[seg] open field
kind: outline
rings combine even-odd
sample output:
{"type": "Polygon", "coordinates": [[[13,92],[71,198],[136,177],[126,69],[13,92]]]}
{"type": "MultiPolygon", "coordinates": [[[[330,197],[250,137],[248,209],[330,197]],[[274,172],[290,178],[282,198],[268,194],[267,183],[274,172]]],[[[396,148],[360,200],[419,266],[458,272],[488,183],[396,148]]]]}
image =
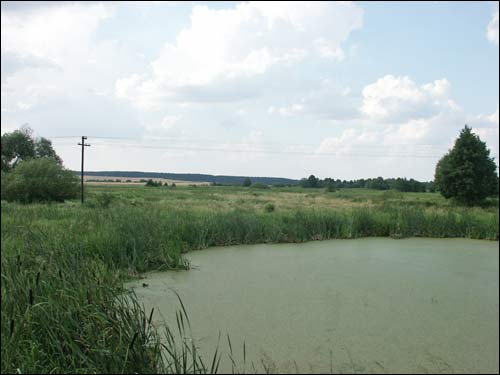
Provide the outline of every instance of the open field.
{"type": "Polygon", "coordinates": [[[334,238],[383,237],[463,237],[479,239],[498,240],[498,198],[490,199],[484,207],[465,208],[457,206],[434,193],[404,193],[355,189],[327,193],[323,189],[281,188],[264,189],[222,186],[202,186],[154,187],[116,185],[112,186],[87,186],[87,203],[82,207],[77,200],[59,204],[40,204],[24,205],[2,202],[1,216],[2,318],[2,372],[64,372],[149,373],[157,371],[194,371],[193,363],[199,372],[209,371],[210,366],[201,370],[193,353],[183,362],[161,361],[159,337],[134,299],[121,294],[123,282],[146,271],[185,268],[190,266],[181,254],[188,251],[213,246],[266,243],[295,242],[334,238]]]}
{"type": "MultiPolygon", "coordinates": [[[[93,202],[103,196],[112,196],[112,206],[121,206],[131,204],[135,206],[146,206],[152,204],[156,207],[170,207],[201,210],[239,210],[260,212],[264,210],[266,204],[271,203],[275,205],[276,211],[285,212],[296,209],[313,209],[317,210],[362,207],[383,208],[388,206],[402,208],[421,208],[430,212],[434,210],[462,210],[451,201],[445,199],[438,193],[404,193],[396,191],[387,191],[364,189],[342,189],[335,192],[328,192],[320,188],[316,189],[296,187],[248,188],[233,186],[184,186],[180,188],[159,187],[151,188],[137,185],[129,186],[116,184],[112,186],[92,186],[87,190],[89,201],[93,202]]],[[[477,207],[463,210],[469,212],[480,212],[485,214],[498,212],[498,198],[490,198],[484,208],[477,207]]]]}
{"type": "MultiPolygon", "coordinates": [[[[85,182],[90,185],[109,185],[124,184],[129,185],[144,184],[144,178],[124,177],[102,176],[84,176],[85,182]]],[[[209,185],[209,182],[194,182],[190,181],[176,180],[161,178],[152,178],[153,181],[158,182],[170,184],[174,183],[181,186],[192,185],[209,185]]]]}

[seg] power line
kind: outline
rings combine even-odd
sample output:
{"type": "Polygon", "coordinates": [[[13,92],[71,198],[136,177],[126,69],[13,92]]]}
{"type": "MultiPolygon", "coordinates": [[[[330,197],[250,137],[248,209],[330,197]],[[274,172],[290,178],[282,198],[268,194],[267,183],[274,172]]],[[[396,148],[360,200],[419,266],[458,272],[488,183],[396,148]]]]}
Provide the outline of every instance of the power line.
{"type": "MultiPolygon", "coordinates": [[[[361,152],[351,153],[324,152],[314,151],[273,150],[271,149],[257,149],[253,148],[247,149],[237,149],[225,147],[197,147],[182,145],[170,145],[168,146],[141,144],[119,143],[99,142],[94,144],[94,146],[114,147],[115,146],[120,147],[142,149],[170,150],[189,151],[242,153],[257,153],[283,155],[317,156],[322,157],[327,156],[350,157],[390,157],[388,158],[399,157],[426,158],[437,158],[441,156],[437,154],[424,153],[410,153],[394,152],[386,154],[361,152]]],[[[236,144],[232,144],[229,146],[233,146],[236,144]]]]}
{"type": "MultiPolygon", "coordinates": [[[[218,140],[214,138],[186,138],[170,136],[156,137],[122,137],[100,136],[88,136],[89,138],[96,139],[102,139],[131,140],[143,142],[146,141],[150,142],[155,141],[169,140],[170,141],[187,141],[191,143],[213,143],[218,140]]],[[[438,144],[426,143],[393,143],[388,145],[362,145],[368,147],[406,146],[442,147],[438,144]]],[[[259,142],[259,144],[268,145],[298,146],[317,146],[317,143],[296,143],[274,142],[259,142]]],[[[45,138],[52,139],[66,139],[79,138],[82,136],[45,136],[45,138]]],[[[232,143],[230,144],[239,145],[248,143],[232,143]]]]}
{"type": "MultiPolygon", "coordinates": [[[[124,147],[140,149],[174,150],[187,151],[215,152],[234,153],[254,153],[284,155],[294,155],[324,157],[334,156],[341,157],[356,157],[389,158],[399,157],[410,158],[439,158],[446,150],[434,144],[401,144],[359,145],[354,145],[355,149],[361,150],[356,152],[332,152],[310,151],[257,148],[248,143],[221,143],[207,142],[207,139],[186,139],[189,144],[181,143],[184,139],[177,137],[165,137],[153,139],[149,139],[134,137],[109,137],[97,136],[95,146],[116,147],[124,147]],[[401,150],[394,150],[389,153],[376,153],[380,149],[386,150],[392,147],[401,147],[407,147],[411,146],[411,152],[401,152],[401,150]],[[128,140],[137,141],[132,143],[116,142],[106,142],[105,140],[128,140]],[[168,146],[156,143],[166,139],[174,140],[169,142],[168,146]]],[[[319,144],[304,144],[270,143],[259,142],[257,146],[276,145],[281,145],[291,147],[300,147],[305,148],[309,146],[317,147],[319,144]]],[[[62,140],[74,138],[77,136],[55,136],[51,138],[62,139],[62,140]]]]}
{"type": "Polygon", "coordinates": [[[84,151],[85,147],[90,147],[90,144],[84,143],[87,138],[86,136],[82,136],[81,139],[81,143],[78,143],[78,145],[81,145],[81,202],[83,205],[84,201],[84,151]]]}

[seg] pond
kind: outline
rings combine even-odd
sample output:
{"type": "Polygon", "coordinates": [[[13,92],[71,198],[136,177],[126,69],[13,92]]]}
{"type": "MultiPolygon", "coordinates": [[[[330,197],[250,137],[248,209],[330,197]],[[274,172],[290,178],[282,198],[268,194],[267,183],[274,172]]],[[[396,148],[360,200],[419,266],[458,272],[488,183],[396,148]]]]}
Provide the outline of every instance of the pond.
{"type": "Polygon", "coordinates": [[[149,312],[155,306],[154,321],[164,320],[175,327],[175,311],[179,306],[174,290],[180,295],[188,313],[195,341],[208,362],[216,346],[220,330],[221,346],[225,352],[221,365],[222,372],[232,371],[228,356],[227,333],[231,339],[234,359],[241,372],[243,365],[243,340],[246,348],[246,371],[252,371],[251,361],[258,371],[294,372],[375,373],[499,372],[499,242],[458,239],[406,239],[367,238],[363,239],[318,241],[300,244],[269,244],[212,248],[187,254],[193,268],[189,271],[146,274],[146,279],[129,283],[149,312]]]}

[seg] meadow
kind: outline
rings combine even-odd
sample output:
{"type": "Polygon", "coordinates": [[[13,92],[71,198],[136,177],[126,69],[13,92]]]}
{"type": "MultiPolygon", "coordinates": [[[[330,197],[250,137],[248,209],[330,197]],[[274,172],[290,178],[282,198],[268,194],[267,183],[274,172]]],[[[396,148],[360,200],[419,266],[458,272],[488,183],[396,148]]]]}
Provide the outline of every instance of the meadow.
{"type": "MultiPolygon", "coordinates": [[[[201,362],[194,347],[186,341],[174,343],[173,335],[164,344],[150,321],[150,312],[143,310],[134,296],[124,292],[123,283],[148,271],[185,269],[190,268],[182,253],[209,247],[242,244],[293,242],[339,238],[380,237],[458,237],[498,241],[499,227],[498,198],[491,198],[481,207],[464,208],[442,198],[438,193],[406,193],[360,189],[344,189],[334,192],[296,187],[266,188],[218,186],[151,187],[116,184],[87,186],[85,205],[73,200],[58,204],[22,204],[1,202],[1,296],[2,300],[1,337],[1,373],[142,373],[169,372],[214,372],[217,366],[217,350],[213,362],[206,364],[201,362]]],[[[178,318],[178,330],[185,331],[186,315],[183,311],[178,318]]]]}

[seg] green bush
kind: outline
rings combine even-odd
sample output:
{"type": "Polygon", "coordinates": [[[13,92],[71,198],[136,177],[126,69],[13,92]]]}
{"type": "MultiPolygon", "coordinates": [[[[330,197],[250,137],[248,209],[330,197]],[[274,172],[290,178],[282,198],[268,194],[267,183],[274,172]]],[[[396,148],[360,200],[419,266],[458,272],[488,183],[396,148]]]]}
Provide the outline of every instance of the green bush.
{"type": "Polygon", "coordinates": [[[33,159],[21,162],[14,170],[4,175],[1,194],[1,198],[10,201],[17,201],[23,203],[56,201],[61,202],[67,199],[72,199],[77,197],[79,190],[78,178],[73,172],[64,168],[54,160],[49,158],[41,158],[39,159],[33,159]]]}
{"type": "Polygon", "coordinates": [[[335,185],[329,184],[326,188],[326,192],[335,192],[336,190],[334,186],[335,185]]]}
{"type": "Polygon", "coordinates": [[[146,182],[145,186],[151,187],[155,187],[162,186],[162,182],[160,181],[155,181],[151,179],[150,179],[146,182]]]}
{"type": "Polygon", "coordinates": [[[256,183],[252,185],[251,184],[251,188],[260,189],[270,189],[270,187],[268,185],[260,183],[256,183]]]}
{"type": "Polygon", "coordinates": [[[96,207],[104,208],[108,208],[111,204],[115,198],[112,193],[104,192],[102,193],[96,194],[95,199],[95,203],[96,207]]]}
{"type": "Polygon", "coordinates": [[[265,210],[265,212],[271,212],[275,211],[275,205],[273,203],[269,203],[267,204],[266,204],[264,208],[265,210]]]}

